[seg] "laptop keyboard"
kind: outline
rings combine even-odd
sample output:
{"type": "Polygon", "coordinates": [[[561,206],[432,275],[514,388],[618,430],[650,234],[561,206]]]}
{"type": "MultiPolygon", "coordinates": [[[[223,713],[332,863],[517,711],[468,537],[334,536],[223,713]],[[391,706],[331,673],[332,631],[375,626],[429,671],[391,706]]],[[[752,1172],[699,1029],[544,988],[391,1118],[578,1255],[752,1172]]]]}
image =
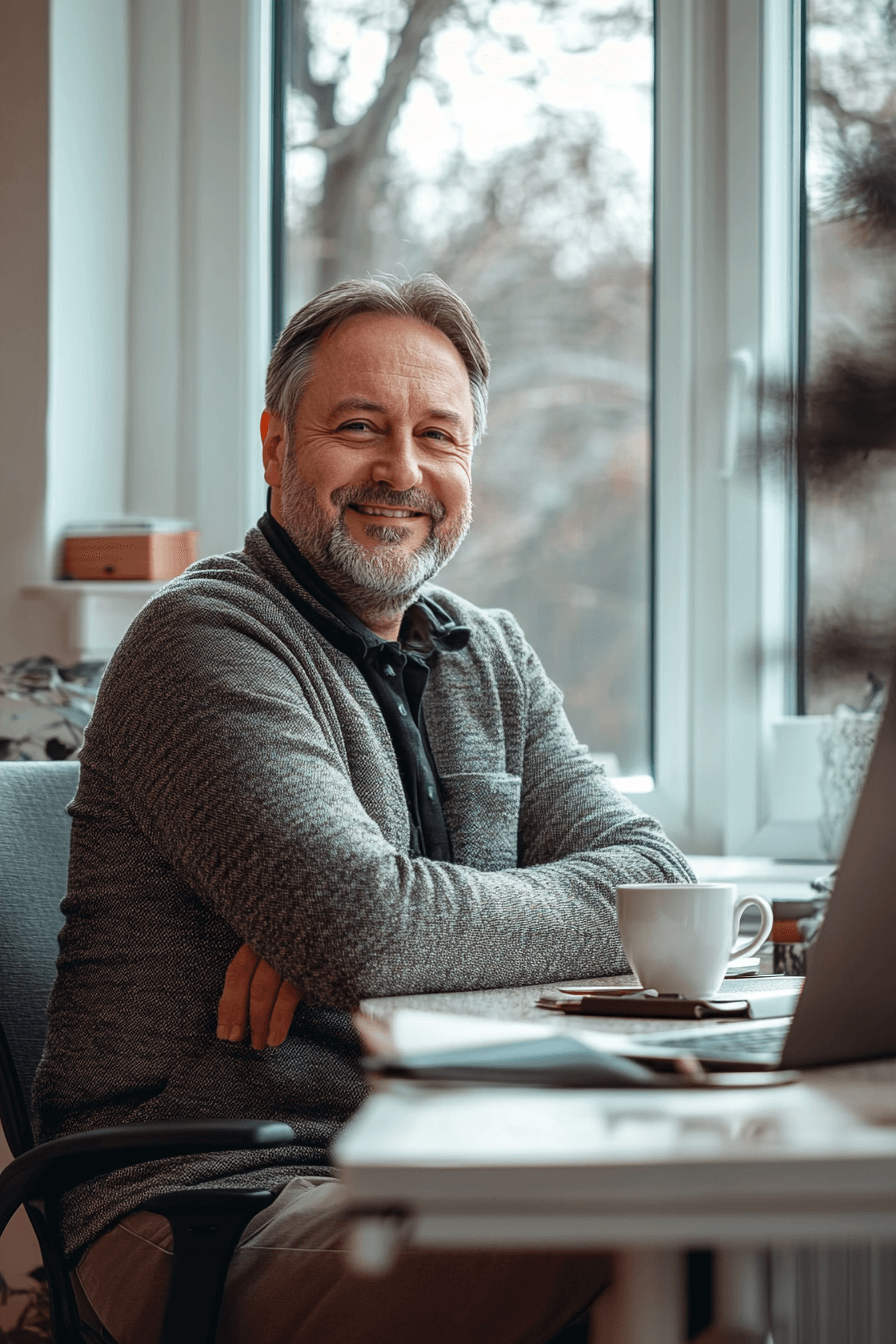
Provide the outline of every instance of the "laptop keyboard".
{"type": "Polygon", "coordinates": [[[728,1058],[763,1059],[780,1055],[789,1029],[789,1022],[780,1022],[761,1029],[717,1034],[709,1042],[694,1031],[677,1037],[664,1036],[662,1040],[654,1042],[666,1049],[677,1050],[700,1058],[723,1059],[728,1058]]]}

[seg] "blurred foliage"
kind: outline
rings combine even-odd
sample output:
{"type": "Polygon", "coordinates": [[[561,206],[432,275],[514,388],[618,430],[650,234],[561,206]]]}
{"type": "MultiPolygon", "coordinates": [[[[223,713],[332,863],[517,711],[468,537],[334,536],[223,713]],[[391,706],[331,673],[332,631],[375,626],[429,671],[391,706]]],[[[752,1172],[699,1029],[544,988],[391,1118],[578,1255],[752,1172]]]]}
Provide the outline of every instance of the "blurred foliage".
{"type": "Polygon", "coordinates": [[[411,6],[380,0],[294,0],[287,119],[288,307],[297,307],[320,288],[352,274],[437,272],[471,303],[493,356],[488,434],[475,460],[474,521],[471,535],[439,580],[480,605],[510,607],[566,696],[566,706],[581,741],[619,756],[625,774],[649,771],[650,266],[652,246],[652,5],[644,0],[418,0],[411,6]]]}
{"type": "Polygon", "coordinates": [[[896,5],[878,0],[811,0],[808,15],[809,62],[807,182],[809,202],[809,371],[797,448],[806,494],[807,642],[806,701],[809,712],[827,712],[840,702],[860,703],[868,676],[888,680],[896,650],[896,567],[893,562],[896,533],[896,5]]]}

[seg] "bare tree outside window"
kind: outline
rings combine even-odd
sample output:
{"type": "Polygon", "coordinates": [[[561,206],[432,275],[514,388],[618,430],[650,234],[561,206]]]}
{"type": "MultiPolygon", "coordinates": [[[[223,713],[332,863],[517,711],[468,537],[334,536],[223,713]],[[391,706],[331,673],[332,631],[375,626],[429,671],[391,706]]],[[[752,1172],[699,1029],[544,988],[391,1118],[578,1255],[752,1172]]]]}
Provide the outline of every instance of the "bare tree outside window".
{"type": "Polygon", "coordinates": [[[805,702],[809,713],[828,713],[841,701],[860,707],[869,688],[868,673],[882,681],[889,676],[896,640],[896,422],[887,427],[873,423],[882,413],[884,396],[893,404],[896,345],[896,5],[890,0],[811,0],[808,11],[808,118],[807,179],[809,214],[809,382],[828,388],[826,405],[846,401],[842,415],[852,414],[851,436],[860,435],[865,421],[869,446],[850,442],[850,458],[860,463],[846,471],[810,473],[806,493],[807,667],[805,702]]]}
{"type": "Polygon", "coordinates": [[[434,270],[466,298],[479,318],[494,361],[488,435],[475,456],[475,519],[469,538],[438,580],[482,606],[512,609],[561,689],[575,730],[593,751],[615,755],[624,774],[649,773],[650,351],[653,71],[652,3],[641,0],[292,0],[286,73],[286,213],[285,310],[290,313],[319,289],[349,276],[434,270]]]}

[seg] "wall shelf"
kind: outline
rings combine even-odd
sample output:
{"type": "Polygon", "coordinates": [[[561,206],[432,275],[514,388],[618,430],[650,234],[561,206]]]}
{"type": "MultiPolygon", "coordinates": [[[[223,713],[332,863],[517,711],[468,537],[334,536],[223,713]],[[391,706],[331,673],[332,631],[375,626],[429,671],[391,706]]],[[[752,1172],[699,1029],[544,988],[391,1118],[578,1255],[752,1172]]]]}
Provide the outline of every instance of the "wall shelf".
{"type": "Polygon", "coordinates": [[[57,655],[64,662],[108,660],[127,629],[143,605],[165,585],[160,581],[77,581],[57,580],[28,585],[21,589],[21,597],[52,607],[56,619],[62,621],[61,638],[57,655]]]}

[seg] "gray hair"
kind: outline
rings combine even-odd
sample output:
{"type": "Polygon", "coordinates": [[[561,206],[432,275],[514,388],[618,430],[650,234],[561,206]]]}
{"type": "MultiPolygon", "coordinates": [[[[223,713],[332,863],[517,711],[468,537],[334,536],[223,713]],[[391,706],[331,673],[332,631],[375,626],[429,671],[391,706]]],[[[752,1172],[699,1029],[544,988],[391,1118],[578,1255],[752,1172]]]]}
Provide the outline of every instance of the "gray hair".
{"type": "Polygon", "coordinates": [[[474,446],[478,444],[485,433],[488,395],[489,355],[475,319],[467,304],[436,274],[423,274],[403,283],[393,276],[344,281],[318,295],[292,316],[284,329],[272,353],[267,372],[265,393],[267,410],[283,420],[291,434],[299,404],[311,377],[317,347],[323,334],[356,314],[371,313],[413,318],[442,332],[456,348],[467,370],[473,407],[474,446]]]}

